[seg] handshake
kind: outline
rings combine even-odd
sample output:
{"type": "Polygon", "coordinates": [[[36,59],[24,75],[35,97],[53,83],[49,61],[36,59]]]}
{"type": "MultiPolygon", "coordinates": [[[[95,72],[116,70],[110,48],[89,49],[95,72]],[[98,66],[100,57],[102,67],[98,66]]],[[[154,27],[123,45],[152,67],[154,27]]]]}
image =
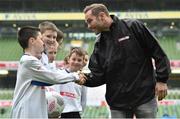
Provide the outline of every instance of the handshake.
{"type": "Polygon", "coordinates": [[[86,82],[87,78],[83,72],[81,71],[79,71],[77,72],[79,76],[79,80],[77,80],[74,82],[80,85],[82,85],[86,82]]]}

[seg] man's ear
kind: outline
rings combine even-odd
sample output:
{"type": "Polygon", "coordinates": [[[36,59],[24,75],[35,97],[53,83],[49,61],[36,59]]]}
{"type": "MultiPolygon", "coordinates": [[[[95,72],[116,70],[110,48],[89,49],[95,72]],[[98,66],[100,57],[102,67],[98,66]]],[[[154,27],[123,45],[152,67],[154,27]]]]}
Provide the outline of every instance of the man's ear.
{"type": "Polygon", "coordinates": [[[99,19],[103,21],[105,18],[105,13],[104,12],[100,12],[98,16],[99,16],[99,19]]]}

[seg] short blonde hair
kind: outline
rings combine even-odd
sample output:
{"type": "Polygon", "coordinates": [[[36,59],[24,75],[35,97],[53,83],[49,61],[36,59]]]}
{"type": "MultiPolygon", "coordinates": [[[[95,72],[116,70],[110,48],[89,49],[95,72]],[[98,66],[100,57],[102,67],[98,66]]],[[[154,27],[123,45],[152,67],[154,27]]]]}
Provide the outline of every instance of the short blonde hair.
{"type": "Polygon", "coordinates": [[[74,53],[80,56],[83,56],[83,60],[85,56],[85,53],[83,49],[79,47],[75,47],[71,49],[69,54],[68,55],[69,59],[71,57],[73,53],[74,53]]]}
{"type": "Polygon", "coordinates": [[[42,33],[43,33],[47,30],[50,30],[58,32],[57,33],[57,37],[56,41],[61,44],[63,40],[64,35],[62,31],[60,29],[59,30],[55,24],[49,21],[45,21],[39,24],[39,28],[41,32],[42,33]]]}
{"type": "Polygon", "coordinates": [[[54,23],[47,21],[45,21],[39,24],[39,28],[41,32],[42,33],[43,33],[47,30],[58,31],[58,29],[54,23]]]}
{"type": "Polygon", "coordinates": [[[107,8],[104,4],[99,4],[95,3],[90,5],[89,5],[84,8],[83,12],[86,13],[90,10],[92,10],[92,15],[97,16],[100,12],[104,12],[107,16],[109,16],[109,12],[107,8]]]}

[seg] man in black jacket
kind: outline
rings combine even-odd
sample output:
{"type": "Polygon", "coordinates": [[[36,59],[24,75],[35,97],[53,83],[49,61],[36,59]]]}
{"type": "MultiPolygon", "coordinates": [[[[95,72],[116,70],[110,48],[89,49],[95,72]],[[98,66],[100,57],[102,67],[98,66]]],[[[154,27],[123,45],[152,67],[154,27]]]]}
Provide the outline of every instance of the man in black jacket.
{"type": "Polygon", "coordinates": [[[132,118],[134,115],[138,118],[155,118],[157,111],[157,106],[156,95],[160,101],[167,95],[167,81],[169,77],[170,71],[170,66],[169,61],[166,55],[158,43],[156,39],[146,27],[140,21],[136,20],[119,20],[116,16],[110,15],[107,8],[102,4],[92,4],[85,7],[84,12],[85,16],[85,20],[88,26],[88,28],[97,34],[97,37],[93,52],[90,58],[89,67],[91,74],[87,75],[88,79],[84,85],[90,87],[94,87],[106,84],[106,99],[109,106],[110,106],[112,118],[132,118]],[[154,59],[155,69],[153,67],[152,59],[154,59]]]}

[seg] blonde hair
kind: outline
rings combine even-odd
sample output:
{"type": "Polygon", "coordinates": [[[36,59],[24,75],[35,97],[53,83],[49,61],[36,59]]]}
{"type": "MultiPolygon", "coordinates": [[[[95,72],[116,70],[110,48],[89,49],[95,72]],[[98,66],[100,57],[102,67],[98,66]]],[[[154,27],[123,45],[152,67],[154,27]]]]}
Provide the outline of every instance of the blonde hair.
{"type": "Polygon", "coordinates": [[[75,47],[71,49],[69,53],[64,59],[64,60],[67,64],[68,59],[72,56],[73,52],[74,53],[80,56],[83,56],[83,61],[85,57],[85,52],[82,48],[76,47],[75,47]]]}
{"type": "Polygon", "coordinates": [[[74,48],[72,48],[70,52],[69,57],[74,53],[78,54],[79,56],[83,56],[84,58],[85,53],[84,55],[84,50],[82,48],[76,47],[74,48]]]}
{"type": "Polygon", "coordinates": [[[57,27],[54,23],[47,21],[45,21],[39,24],[39,28],[41,32],[42,33],[43,33],[47,30],[57,31],[55,32],[57,32],[57,36],[56,40],[58,43],[62,43],[64,35],[62,31],[59,29],[57,27]]]}
{"type": "Polygon", "coordinates": [[[39,24],[39,28],[41,32],[42,33],[43,33],[47,30],[59,31],[58,30],[58,29],[54,23],[48,21],[44,21],[46,22],[43,22],[39,24]]]}

